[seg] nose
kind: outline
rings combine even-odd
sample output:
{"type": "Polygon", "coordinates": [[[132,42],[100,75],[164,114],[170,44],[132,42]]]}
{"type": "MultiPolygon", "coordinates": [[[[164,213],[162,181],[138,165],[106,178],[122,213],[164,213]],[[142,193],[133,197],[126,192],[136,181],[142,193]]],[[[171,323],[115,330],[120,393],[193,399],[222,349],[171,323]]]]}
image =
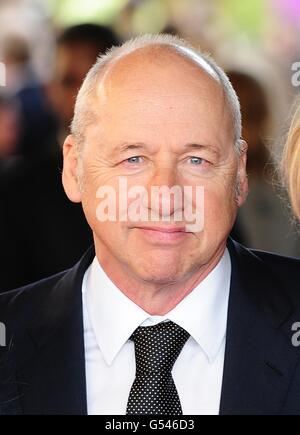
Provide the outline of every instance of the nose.
{"type": "Polygon", "coordinates": [[[148,185],[148,198],[150,199],[148,207],[151,213],[152,218],[167,221],[174,217],[175,213],[182,211],[182,206],[183,200],[182,189],[178,182],[176,166],[171,164],[164,164],[155,168],[155,171],[148,185]]]}
{"type": "Polygon", "coordinates": [[[165,163],[157,166],[156,167],[152,177],[150,181],[150,186],[166,186],[170,187],[170,188],[176,184],[177,178],[176,169],[176,165],[172,163],[165,163]]]}

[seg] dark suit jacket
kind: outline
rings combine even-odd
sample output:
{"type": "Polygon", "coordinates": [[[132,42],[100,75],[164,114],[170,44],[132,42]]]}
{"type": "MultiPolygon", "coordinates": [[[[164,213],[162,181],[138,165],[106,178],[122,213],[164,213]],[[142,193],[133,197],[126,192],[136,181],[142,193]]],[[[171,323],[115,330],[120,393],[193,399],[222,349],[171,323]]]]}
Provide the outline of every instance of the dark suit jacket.
{"type": "MultiPolygon", "coordinates": [[[[225,360],[220,409],[220,414],[300,414],[300,347],[292,346],[292,325],[300,320],[300,260],[250,250],[229,239],[228,246],[232,263],[232,276],[229,302],[225,360]]],[[[82,300],[81,288],[83,276],[94,256],[94,250],[90,249],[75,267],[67,271],[26,287],[0,295],[0,321],[7,325],[7,346],[0,348],[0,414],[87,414],[82,300]]]]}
{"type": "Polygon", "coordinates": [[[92,243],[92,235],[83,213],[81,205],[72,203],[67,197],[62,186],[61,177],[62,159],[61,150],[52,153],[49,152],[35,160],[22,158],[14,160],[5,171],[0,172],[0,221],[2,225],[0,229],[0,262],[1,266],[0,281],[0,293],[34,282],[57,273],[74,265],[92,243]]]}

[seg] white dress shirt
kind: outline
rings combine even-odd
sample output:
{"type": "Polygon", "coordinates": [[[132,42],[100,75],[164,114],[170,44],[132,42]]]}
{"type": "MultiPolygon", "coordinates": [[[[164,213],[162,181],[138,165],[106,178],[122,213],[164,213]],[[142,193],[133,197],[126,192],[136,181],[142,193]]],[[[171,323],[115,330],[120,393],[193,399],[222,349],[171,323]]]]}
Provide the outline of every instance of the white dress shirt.
{"type": "Polygon", "coordinates": [[[227,316],[231,271],[230,256],[226,248],[223,256],[218,264],[203,281],[172,310],[164,316],[151,316],[122,293],[107,276],[96,258],[86,272],[82,283],[87,396],[88,415],[125,415],[128,398],[135,376],[135,359],[134,344],[129,338],[137,326],[148,326],[167,320],[171,320],[186,330],[190,335],[173,367],[172,374],[180,399],[184,415],[215,414],[219,413],[224,361],[227,316]]]}

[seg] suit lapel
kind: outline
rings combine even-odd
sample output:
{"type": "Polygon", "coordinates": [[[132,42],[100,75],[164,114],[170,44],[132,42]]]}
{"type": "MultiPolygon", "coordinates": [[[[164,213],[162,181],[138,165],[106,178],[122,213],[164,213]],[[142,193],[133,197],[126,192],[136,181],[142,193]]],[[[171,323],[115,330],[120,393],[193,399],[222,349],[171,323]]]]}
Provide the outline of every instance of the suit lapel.
{"type": "Polygon", "coordinates": [[[251,252],[230,240],[228,246],[230,252],[232,264],[232,275],[228,314],[224,368],[220,410],[220,414],[278,414],[283,409],[290,382],[300,354],[291,344],[292,305],[280,287],[280,283],[273,276],[261,259],[251,252]]]}
{"type": "Polygon", "coordinates": [[[69,271],[62,277],[43,301],[38,317],[34,319],[28,330],[14,346],[18,353],[15,359],[17,361],[16,378],[19,391],[19,406],[24,414],[70,414],[74,415],[87,414],[85,367],[84,334],[83,319],[82,296],[81,290],[84,273],[94,257],[94,252],[92,248],[75,267],[69,271]]]}

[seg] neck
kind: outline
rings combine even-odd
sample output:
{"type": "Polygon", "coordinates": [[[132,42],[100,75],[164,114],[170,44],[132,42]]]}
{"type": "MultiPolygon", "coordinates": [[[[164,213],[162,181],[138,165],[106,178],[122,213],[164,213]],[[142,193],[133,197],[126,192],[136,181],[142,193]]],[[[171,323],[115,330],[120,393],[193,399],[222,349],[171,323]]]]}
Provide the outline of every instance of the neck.
{"type": "Polygon", "coordinates": [[[107,275],[111,280],[128,298],[145,311],[151,315],[165,315],[178,305],[197,285],[201,283],[216,266],[219,262],[224,252],[226,244],[221,246],[210,261],[200,266],[181,279],[171,282],[149,282],[141,279],[133,275],[124,264],[120,263],[116,264],[108,259],[107,255],[101,255],[102,250],[96,244],[96,256],[101,266],[107,275]],[[118,271],[116,275],[115,270],[118,271]]]}

